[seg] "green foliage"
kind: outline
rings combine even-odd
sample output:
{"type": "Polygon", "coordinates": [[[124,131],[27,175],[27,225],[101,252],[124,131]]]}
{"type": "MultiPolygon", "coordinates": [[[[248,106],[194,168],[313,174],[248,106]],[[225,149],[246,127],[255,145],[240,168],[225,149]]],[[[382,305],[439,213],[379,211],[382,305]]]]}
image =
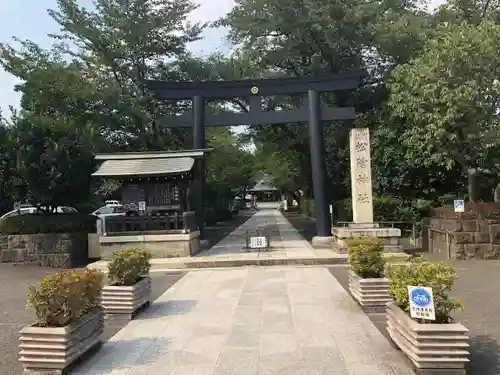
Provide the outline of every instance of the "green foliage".
{"type": "Polygon", "coordinates": [[[498,108],[500,101],[500,86],[497,81],[500,74],[499,48],[500,44],[500,25],[484,22],[476,26],[464,23],[440,29],[439,35],[428,43],[423,54],[409,62],[394,69],[389,83],[390,95],[389,105],[395,118],[402,120],[405,125],[404,130],[399,138],[406,148],[406,158],[416,165],[421,165],[426,167],[439,166],[450,170],[459,168],[461,180],[466,176],[468,168],[496,168],[500,146],[498,128],[498,108]]]}
{"type": "Polygon", "coordinates": [[[152,254],[146,250],[138,248],[126,248],[114,253],[112,259],[108,265],[109,272],[108,275],[110,282],[116,285],[120,285],[131,286],[135,284],[148,274],[151,266],[151,262],[152,254]]]}
{"type": "Polygon", "coordinates": [[[401,265],[390,265],[386,271],[386,277],[390,280],[389,289],[390,295],[393,297],[399,307],[409,314],[409,309],[408,286],[423,286],[432,288],[433,291],[436,319],[435,323],[452,323],[451,313],[462,308],[461,303],[456,299],[449,296],[451,290],[456,278],[456,273],[452,265],[442,264],[434,264],[417,258],[407,264],[401,265]]]}
{"type": "MultiPolygon", "coordinates": [[[[207,147],[214,149],[207,155],[206,166],[207,183],[212,186],[216,185],[217,195],[222,193],[226,195],[227,202],[221,202],[227,210],[231,198],[237,194],[241,194],[242,189],[250,187],[253,183],[253,178],[255,174],[255,165],[253,155],[245,149],[245,142],[230,130],[226,128],[211,128],[207,130],[207,147]]],[[[210,201],[217,201],[216,196],[215,199],[210,201]]]]}
{"type": "MultiPolygon", "coordinates": [[[[233,10],[220,23],[229,28],[234,51],[228,58],[219,53],[204,59],[193,56],[188,52],[188,43],[199,40],[205,25],[185,22],[196,6],[191,0],[155,1],[128,1],[96,0],[95,7],[87,8],[76,0],[57,0],[57,8],[48,12],[61,28],[61,35],[54,36],[59,44],[49,51],[29,41],[21,41],[18,50],[6,44],[0,44],[0,65],[21,82],[16,89],[22,94],[21,112],[0,130],[0,212],[17,199],[45,205],[68,204],[91,208],[89,174],[93,171],[92,152],[160,150],[185,148],[191,144],[190,133],[183,129],[165,129],[156,121],[163,116],[182,112],[185,108],[156,100],[144,84],[147,79],[186,80],[216,80],[337,73],[361,69],[369,71],[368,82],[354,92],[325,93],[322,98],[328,105],[353,106],[358,110],[358,121],[373,129],[373,182],[378,195],[399,197],[409,200],[421,198],[434,200],[436,196],[459,192],[465,184],[463,165],[470,162],[493,169],[497,165],[498,137],[495,131],[498,81],[497,26],[485,21],[499,21],[497,2],[451,0],[434,15],[422,10],[420,0],[403,0],[372,2],[361,0],[277,0],[271,3],[264,0],[238,0],[233,10]],[[394,70],[390,84],[386,80],[394,70]]],[[[265,171],[274,177],[273,185],[281,189],[311,193],[310,153],[307,127],[297,124],[250,127],[249,134],[256,147],[255,157],[246,151],[240,138],[221,128],[207,129],[207,144],[215,150],[207,159],[208,211],[215,217],[226,215],[228,203],[235,194],[243,194],[257,171],[265,171]]],[[[325,125],[325,166],[333,202],[349,197],[348,133],[352,122],[333,122],[325,125]]],[[[266,110],[293,109],[305,104],[305,97],[267,97],[263,104],[266,110]]],[[[209,104],[215,111],[227,111],[229,106],[248,111],[248,101],[235,97],[231,102],[209,104]]],[[[402,213],[393,215],[382,210],[384,216],[409,216],[402,213]]]]}
{"type": "Polygon", "coordinates": [[[315,203],[314,199],[310,198],[303,198],[300,200],[300,204],[299,208],[301,213],[306,216],[313,218],[315,218],[316,213],[315,212],[315,203]]]}
{"type": "MultiPolygon", "coordinates": [[[[258,149],[255,157],[257,166],[258,169],[272,176],[272,185],[281,190],[294,190],[306,182],[300,172],[301,168],[298,154],[290,149],[282,149],[278,145],[274,151],[270,145],[261,145],[258,149]]],[[[293,149],[296,151],[299,149],[293,149]]]]}
{"type": "Polygon", "coordinates": [[[436,163],[431,163],[426,165],[414,163],[413,159],[406,157],[410,147],[399,141],[403,138],[407,124],[398,119],[386,119],[390,115],[386,109],[382,119],[383,123],[378,123],[373,133],[372,162],[373,167],[372,174],[375,195],[397,197],[407,200],[424,199],[434,200],[437,196],[458,190],[465,185],[465,179],[461,177],[462,173],[459,166],[448,169],[436,163]]]}
{"type": "Polygon", "coordinates": [[[382,278],[384,273],[385,261],[383,257],[384,249],[383,245],[377,238],[359,238],[355,239],[347,240],[349,261],[352,270],[362,278],[382,278]]]}
{"type": "MultiPolygon", "coordinates": [[[[381,82],[396,65],[407,61],[419,53],[425,43],[436,32],[430,15],[418,9],[421,1],[385,1],[374,3],[358,0],[341,1],[337,0],[304,1],[300,0],[278,0],[271,3],[264,0],[240,0],[229,14],[220,23],[230,29],[230,38],[238,49],[238,56],[244,56],[253,68],[252,77],[297,76],[342,72],[363,69],[370,71],[367,81],[374,81],[375,85],[365,85],[356,93],[323,94],[323,100],[330,105],[354,105],[360,117],[367,119],[367,126],[379,124],[384,127],[388,119],[387,114],[379,114],[376,107],[387,100],[387,90],[381,82]]],[[[251,127],[250,131],[256,143],[257,154],[268,173],[276,177],[275,186],[293,190],[301,189],[309,193],[311,182],[309,138],[307,127],[296,124],[251,127]]],[[[348,193],[348,132],[353,124],[348,121],[325,123],[325,150],[326,170],[333,193],[332,200],[344,199],[348,193]]],[[[269,109],[280,109],[296,108],[305,103],[307,99],[301,96],[292,98],[266,98],[264,105],[269,109]]],[[[390,155],[398,144],[391,144],[389,148],[382,146],[381,150],[391,149],[390,155]]],[[[401,164],[406,163],[409,169],[412,165],[401,159],[396,159],[401,164]]]]}
{"type": "Polygon", "coordinates": [[[16,118],[11,131],[19,146],[16,152],[17,167],[16,172],[21,184],[26,190],[27,195],[19,198],[27,199],[33,203],[53,207],[61,205],[69,205],[85,201],[89,198],[90,190],[91,174],[94,170],[95,164],[92,153],[93,148],[91,127],[80,128],[70,119],[63,116],[37,116],[26,113],[21,117],[16,118]]]}
{"type": "MultiPolygon", "coordinates": [[[[377,222],[403,221],[412,222],[419,221],[423,218],[430,217],[433,205],[433,202],[420,199],[409,202],[393,197],[373,197],[374,219],[377,222]]],[[[352,220],[352,204],[351,199],[346,199],[342,201],[334,203],[334,216],[337,221],[348,221],[352,220]]]]}
{"type": "Polygon", "coordinates": [[[84,269],[80,270],[64,271],[48,275],[42,278],[38,285],[33,285],[29,286],[29,294],[26,307],[35,309],[38,325],[44,327],[63,327],[74,321],[90,311],[94,308],[99,306],[100,302],[100,297],[104,275],[101,271],[97,270],[84,269]]]}
{"type": "Polygon", "coordinates": [[[39,214],[14,216],[0,220],[0,233],[5,235],[24,234],[55,233],[96,233],[96,218],[89,215],[78,213],[62,213],[60,214],[39,214]]]}

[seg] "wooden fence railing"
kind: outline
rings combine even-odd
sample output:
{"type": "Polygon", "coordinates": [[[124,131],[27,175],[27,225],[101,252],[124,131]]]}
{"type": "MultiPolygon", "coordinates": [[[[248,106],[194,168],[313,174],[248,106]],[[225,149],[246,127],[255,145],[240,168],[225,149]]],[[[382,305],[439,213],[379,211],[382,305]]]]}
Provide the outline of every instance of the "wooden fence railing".
{"type": "Polygon", "coordinates": [[[107,236],[115,235],[136,234],[146,234],[150,232],[155,233],[188,233],[197,229],[195,216],[195,212],[186,212],[182,213],[176,213],[167,215],[149,216],[115,216],[105,218],[104,223],[105,231],[107,236]]]}

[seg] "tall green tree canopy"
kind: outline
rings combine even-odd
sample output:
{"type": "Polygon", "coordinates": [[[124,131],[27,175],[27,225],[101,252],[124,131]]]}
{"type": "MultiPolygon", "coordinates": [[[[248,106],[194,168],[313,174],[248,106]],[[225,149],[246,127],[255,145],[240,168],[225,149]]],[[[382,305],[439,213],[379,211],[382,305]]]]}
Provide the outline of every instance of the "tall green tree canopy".
{"type": "Polygon", "coordinates": [[[493,23],[483,23],[476,25],[463,24],[446,28],[440,36],[431,40],[422,55],[406,64],[400,65],[394,70],[389,85],[391,94],[389,102],[393,115],[404,120],[401,139],[406,147],[406,156],[417,165],[431,166],[436,165],[450,169],[459,166],[464,175],[470,168],[492,168],[497,165],[500,148],[498,113],[500,106],[500,87],[499,83],[500,63],[500,26],[493,23]]]}

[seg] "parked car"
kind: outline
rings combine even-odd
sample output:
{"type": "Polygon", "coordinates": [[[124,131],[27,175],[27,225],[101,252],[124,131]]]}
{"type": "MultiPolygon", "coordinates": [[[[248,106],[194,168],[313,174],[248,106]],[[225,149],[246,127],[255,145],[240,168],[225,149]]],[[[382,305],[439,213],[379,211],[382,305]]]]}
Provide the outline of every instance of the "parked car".
{"type": "Polygon", "coordinates": [[[101,218],[113,216],[125,216],[126,213],[122,205],[107,205],[98,209],[91,213],[91,215],[101,218]]]}
{"type": "Polygon", "coordinates": [[[105,206],[122,206],[120,202],[117,200],[106,200],[105,202],[105,206]]]}
{"type": "MultiPolygon", "coordinates": [[[[17,209],[11,211],[7,213],[0,217],[0,219],[2,219],[17,216],[31,214],[40,214],[44,213],[44,207],[40,207],[41,211],[37,209],[39,208],[32,206],[28,207],[21,207],[17,209]]],[[[76,213],[78,212],[75,208],[67,206],[59,206],[52,212],[55,213],[76,213]]]]}

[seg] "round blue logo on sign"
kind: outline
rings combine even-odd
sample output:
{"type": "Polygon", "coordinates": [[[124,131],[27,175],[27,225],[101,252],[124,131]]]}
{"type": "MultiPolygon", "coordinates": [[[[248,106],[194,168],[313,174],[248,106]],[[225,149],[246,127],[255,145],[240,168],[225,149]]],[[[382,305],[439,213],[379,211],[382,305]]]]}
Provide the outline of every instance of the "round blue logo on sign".
{"type": "Polygon", "coordinates": [[[427,306],[431,301],[431,297],[429,293],[424,289],[418,288],[416,288],[411,291],[411,298],[412,302],[421,307],[427,306]]]}

